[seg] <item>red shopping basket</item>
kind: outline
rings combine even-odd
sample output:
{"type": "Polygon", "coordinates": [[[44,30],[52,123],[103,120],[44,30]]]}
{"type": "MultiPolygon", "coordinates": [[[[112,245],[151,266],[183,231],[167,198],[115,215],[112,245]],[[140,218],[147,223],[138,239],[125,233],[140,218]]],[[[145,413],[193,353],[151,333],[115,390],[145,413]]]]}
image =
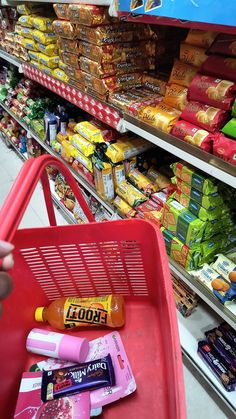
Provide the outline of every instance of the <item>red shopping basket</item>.
{"type": "MultiPolygon", "coordinates": [[[[148,222],[140,220],[126,220],[76,225],[56,226],[56,223],[47,175],[45,169],[48,165],[57,167],[71,186],[89,221],[95,221],[74,179],[68,169],[58,160],[49,156],[42,156],[35,160],[31,159],[25,163],[8,196],[0,213],[0,239],[12,241],[15,246],[14,253],[15,265],[11,273],[13,278],[14,286],[13,293],[4,301],[3,316],[0,321],[1,340],[0,351],[1,358],[0,403],[0,417],[6,419],[13,417],[21,376],[25,366],[30,364],[30,356],[25,349],[26,337],[31,328],[39,326],[34,320],[34,311],[37,306],[47,305],[50,301],[62,296],[93,296],[111,293],[121,293],[126,299],[126,325],[120,331],[137,383],[137,390],[134,394],[104,408],[103,417],[107,419],[119,419],[126,416],[130,419],[186,419],[181,353],[173,296],[167,258],[162,237],[160,231],[148,222]],[[49,219],[50,227],[45,227],[17,230],[18,226],[37,183],[41,177],[49,219]]],[[[82,329],[73,333],[93,339],[106,333],[104,330],[88,330],[82,329]]]]}

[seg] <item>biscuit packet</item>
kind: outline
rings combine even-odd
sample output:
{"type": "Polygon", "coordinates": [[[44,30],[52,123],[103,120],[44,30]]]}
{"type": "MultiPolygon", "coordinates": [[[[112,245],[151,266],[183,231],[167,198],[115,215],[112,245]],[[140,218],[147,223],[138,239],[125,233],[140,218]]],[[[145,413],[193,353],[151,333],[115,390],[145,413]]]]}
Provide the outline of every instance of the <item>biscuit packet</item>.
{"type": "Polygon", "coordinates": [[[175,84],[170,84],[172,85],[167,85],[166,89],[166,93],[164,99],[163,98],[164,103],[168,105],[181,111],[183,111],[186,106],[188,101],[187,100],[188,89],[185,87],[175,84]]]}
{"type": "MultiPolygon", "coordinates": [[[[77,149],[75,147],[71,146],[72,148],[72,152],[71,157],[83,165],[89,172],[93,173],[93,168],[92,161],[91,159],[87,157],[77,149]]],[[[65,145],[63,144],[62,144],[63,146],[65,145]]]]}
{"type": "Polygon", "coordinates": [[[18,20],[17,23],[22,26],[26,27],[31,28],[33,27],[32,22],[32,16],[28,15],[21,15],[18,20]]]}
{"type": "Polygon", "coordinates": [[[171,179],[173,180],[172,181],[177,187],[181,192],[188,196],[195,201],[205,208],[205,209],[210,210],[217,207],[218,206],[222,206],[223,204],[223,200],[221,195],[217,192],[207,195],[203,194],[196,189],[190,185],[184,182],[180,179],[176,177],[171,179]]]}
{"type": "Polygon", "coordinates": [[[160,210],[156,210],[140,213],[142,212],[138,212],[139,217],[150,222],[154,224],[158,227],[160,228],[161,227],[162,209],[160,210]]]}
{"type": "Polygon", "coordinates": [[[213,133],[220,130],[228,119],[228,114],[226,111],[195,101],[190,101],[185,108],[180,117],[186,121],[196,125],[213,133]]]}
{"type": "Polygon", "coordinates": [[[218,191],[218,187],[217,182],[213,177],[206,175],[193,167],[182,162],[177,162],[170,165],[170,166],[176,177],[180,179],[184,182],[188,184],[192,187],[196,189],[200,192],[206,195],[212,194],[218,191]]]}
{"type": "Polygon", "coordinates": [[[122,162],[113,166],[113,177],[115,189],[119,183],[124,180],[125,180],[125,170],[124,163],[122,162]]]}
{"type": "Polygon", "coordinates": [[[220,206],[217,206],[216,208],[209,210],[207,210],[203,207],[197,202],[193,200],[188,196],[183,193],[179,190],[177,189],[173,194],[171,197],[176,200],[182,205],[195,215],[195,216],[199,218],[203,221],[214,220],[218,217],[220,217],[222,210],[220,206]]]}
{"type": "Polygon", "coordinates": [[[128,181],[144,194],[146,196],[150,197],[152,193],[156,192],[157,190],[157,186],[146,176],[137,169],[130,170],[127,176],[128,181]]]}
{"type": "Polygon", "coordinates": [[[206,31],[195,29],[190,29],[185,40],[185,43],[192,45],[194,45],[200,47],[207,48],[211,46],[217,35],[217,32],[210,31],[206,31]]]}
{"type": "Polygon", "coordinates": [[[189,88],[188,93],[188,99],[191,101],[199,101],[218,108],[225,110],[230,110],[235,96],[236,87],[235,83],[228,80],[224,80],[201,74],[197,74],[192,81],[189,88]]]}
{"type": "Polygon", "coordinates": [[[50,18],[42,16],[33,16],[32,19],[32,25],[34,28],[39,30],[43,32],[52,32],[53,30],[52,24],[53,22],[53,18],[50,18]]]}
{"type": "Polygon", "coordinates": [[[216,271],[208,264],[204,263],[200,270],[193,270],[193,271],[189,273],[208,289],[208,291],[214,292],[213,291],[213,289],[212,282],[216,280],[224,281],[227,284],[222,276],[216,271]]]}
{"type": "Polygon", "coordinates": [[[38,51],[38,48],[37,44],[34,39],[22,38],[21,43],[23,47],[29,50],[34,51],[38,51]]]}
{"type": "Polygon", "coordinates": [[[132,218],[135,217],[136,213],[135,209],[132,208],[127,202],[120,198],[121,197],[117,195],[115,199],[113,200],[113,204],[117,209],[120,214],[128,218],[132,218]]]}
{"type": "Polygon", "coordinates": [[[160,129],[165,132],[169,133],[179,118],[181,113],[181,112],[167,105],[163,101],[153,106],[148,106],[140,110],[138,115],[141,120],[155,127],[160,129]]]}
{"type": "Polygon", "coordinates": [[[39,63],[50,68],[50,69],[54,69],[58,67],[59,60],[59,56],[50,56],[50,57],[44,54],[40,53],[38,55],[38,59],[39,63]]]}
{"type": "Polygon", "coordinates": [[[222,129],[222,132],[227,135],[236,139],[236,118],[232,118],[222,129]]]}
{"type": "Polygon", "coordinates": [[[91,89],[99,95],[101,96],[105,96],[109,93],[129,89],[136,87],[141,87],[141,79],[142,77],[140,73],[131,73],[106,77],[102,79],[95,77],[90,74],[81,71],[82,77],[85,85],[87,89],[91,89]]]}
{"type": "Polygon", "coordinates": [[[87,121],[82,121],[84,122],[80,122],[75,126],[74,130],[83,137],[92,143],[100,143],[104,142],[104,140],[100,129],[95,126],[89,122],[87,121]]]}
{"type": "Polygon", "coordinates": [[[200,256],[200,251],[191,249],[183,243],[168,230],[163,227],[161,229],[166,249],[168,255],[175,261],[187,270],[193,270],[198,268],[198,264],[200,256]]]}
{"type": "Polygon", "coordinates": [[[166,85],[167,85],[166,81],[163,80],[159,78],[148,74],[144,74],[142,79],[142,83],[144,87],[151,91],[160,95],[163,96],[166,94],[166,85]]]}
{"type": "Polygon", "coordinates": [[[236,57],[236,35],[220,33],[217,37],[211,46],[208,51],[208,54],[214,54],[219,55],[236,57]]]}
{"type": "Polygon", "coordinates": [[[223,254],[219,254],[218,253],[217,258],[213,264],[212,263],[212,268],[218,272],[225,280],[229,281],[229,273],[234,271],[235,273],[236,269],[236,264],[224,255],[223,254]]]}
{"type": "Polygon", "coordinates": [[[108,146],[105,154],[109,158],[111,162],[115,164],[127,159],[134,157],[139,154],[149,149],[154,147],[154,145],[147,141],[139,137],[132,139],[128,139],[127,137],[123,137],[123,138],[117,140],[117,142],[108,146]]]}
{"type": "Polygon", "coordinates": [[[56,43],[56,40],[57,38],[54,32],[51,32],[45,33],[39,30],[35,29],[33,31],[33,39],[40,44],[47,45],[54,43],[56,43]]]}
{"type": "Polygon", "coordinates": [[[207,55],[205,54],[206,50],[203,48],[195,46],[185,43],[181,43],[180,48],[180,60],[185,63],[190,64],[196,67],[200,67],[204,62],[207,58],[207,55]]]}
{"type": "Polygon", "coordinates": [[[58,19],[67,20],[68,20],[68,9],[69,5],[68,4],[58,3],[54,3],[53,6],[55,12],[58,19]]]}
{"type": "Polygon", "coordinates": [[[95,5],[73,4],[69,4],[67,15],[68,20],[73,23],[76,23],[89,26],[95,26],[107,24],[112,20],[109,15],[108,11],[108,7],[97,6],[95,5]]]}
{"type": "Polygon", "coordinates": [[[110,163],[106,162],[103,161],[94,156],[93,159],[93,171],[95,184],[97,192],[106,200],[110,201],[113,200],[115,195],[113,178],[112,171],[112,167],[110,163]]]}
{"type": "Polygon", "coordinates": [[[57,35],[64,38],[71,39],[75,39],[76,37],[76,29],[75,25],[71,23],[64,20],[54,20],[53,23],[53,29],[56,35],[57,35]]]}
{"type": "Polygon", "coordinates": [[[185,87],[189,87],[192,81],[198,70],[198,68],[193,66],[189,64],[184,63],[178,60],[175,60],[171,73],[169,80],[169,84],[177,84],[185,87]]]}
{"type": "Polygon", "coordinates": [[[53,56],[58,55],[58,48],[56,44],[54,43],[46,45],[38,43],[38,50],[44,54],[50,57],[53,56]]]}
{"type": "Polygon", "coordinates": [[[79,59],[78,55],[70,52],[64,52],[61,54],[61,58],[64,63],[68,66],[73,66],[71,67],[78,68],[79,70],[80,66],[79,63],[79,59]]]}
{"type": "Polygon", "coordinates": [[[116,189],[116,193],[133,208],[142,203],[143,202],[145,202],[148,198],[127,181],[125,180],[121,182],[120,182],[117,187],[116,189]]]}
{"type": "Polygon", "coordinates": [[[19,34],[23,37],[26,38],[33,39],[33,30],[31,28],[25,27],[21,27],[20,32],[19,34]]]}
{"type": "Polygon", "coordinates": [[[79,56],[79,44],[77,40],[64,38],[59,37],[57,41],[58,46],[62,52],[64,51],[66,52],[70,52],[74,54],[78,54],[79,56]]]}
{"type": "Polygon", "coordinates": [[[171,180],[166,176],[159,172],[153,167],[152,167],[148,169],[147,176],[148,177],[155,183],[157,190],[155,191],[160,191],[164,189],[169,187],[171,183],[171,180]]]}
{"type": "Polygon", "coordinates": [[[210,55],[204,63],[202,64],[201,69],[201,73],[218,77],[222,79],[230,80],[234,82],[236,82],[236,58],[219,56],[220,55],[210,55]]]}
{"type": "Polygon", "coordinates": [[[88,157],[92,156],[95,150],[95,145],[90,142],[79,134],[74,134],[71,138],[71,144],[82,153],[87,157],[88,157]]]}
{"type": "Polygon", "coordinates": [[[236,165],[236,141],[223,135],[224,134],[219,134],[215,136],[213,144],[213,154],[218,157],[232,164],[232,165],[236,165]]]}
{"type": "Polygon", "coordinates": [[[214,137],[215,139],[214,135],[205,130],[202,129],[197,126],[183,120],[178,120],[171,130],[171,134],[176,137],[193,145],[200,148],[205,151],[208,152],[212,152],[214,137]]]}

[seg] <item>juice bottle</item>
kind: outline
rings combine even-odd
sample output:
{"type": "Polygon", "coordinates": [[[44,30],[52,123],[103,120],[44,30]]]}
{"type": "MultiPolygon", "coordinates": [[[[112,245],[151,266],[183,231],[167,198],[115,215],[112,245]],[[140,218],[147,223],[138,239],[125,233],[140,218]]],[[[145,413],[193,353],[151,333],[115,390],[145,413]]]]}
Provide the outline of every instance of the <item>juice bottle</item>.
{"type": "Polygon", "coordinates": [[[53,327],[61,330],[74,327],[97,326],[120,327],[124,325],[125,319],[124,300],[122,296],[113,294],[114,295],[110,295],[99,297],[84,298],[70,297],[63,297],[54,301],[47,307],[38,307],[35,312],[35,317],[36,321],[47,322],[53,327]]]}

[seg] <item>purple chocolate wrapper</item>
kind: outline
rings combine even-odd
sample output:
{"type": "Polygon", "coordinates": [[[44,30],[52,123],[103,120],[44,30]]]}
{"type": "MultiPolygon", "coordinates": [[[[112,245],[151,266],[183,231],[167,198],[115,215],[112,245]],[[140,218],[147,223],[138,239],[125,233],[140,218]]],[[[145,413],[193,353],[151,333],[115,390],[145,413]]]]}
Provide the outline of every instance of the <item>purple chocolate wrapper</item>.
{"type": "Polygon", "coordinates": [[[217,328],[215,328],[211,330],[206,332],[205,335],[208,341],[219,354],[224,361],[224,362],[231,371],[235,374],[236,372],[236,349],[229,344],[225,338],[222,332],[222,331],[217,328]]]}
{"type": "Polygon", "coordinates": [[[198,353],[200,354],[204,361],[207,365],[213,372],[221,382],[227,391],[234,391],[236,386],[236,378],[227,368],[219,356],[217,352],[206,340],[198,342],[198,353]]]}
{"type": "Polygon", "coordinates": [[[43,371],[41,395],[41,398],[43,402],[63,397],[69,395],[85,391],[97,389],[102,387],[113,386],[115,385],[115,375],[111,356],[109,353],[106,357],[92,361],[83,363],[69,367],[67,367],[50,371],[43,371]]]}
{"type": "Polygon", "coordinates": [[[234,329],[228,324],[225,322],[223,322],[218,328],[223,334],[225,338],[230,345],[236,349],[236,333],[234,329]]]}

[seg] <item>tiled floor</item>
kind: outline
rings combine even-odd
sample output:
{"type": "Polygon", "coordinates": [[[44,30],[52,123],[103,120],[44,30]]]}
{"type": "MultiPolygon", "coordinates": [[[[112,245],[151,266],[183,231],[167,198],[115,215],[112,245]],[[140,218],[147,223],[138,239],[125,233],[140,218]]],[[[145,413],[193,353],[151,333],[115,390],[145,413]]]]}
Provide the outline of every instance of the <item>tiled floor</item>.
{"type": "MultiPolygon", "coordinates": [[[[225,406],[219,398],[215,394],[212,389],[208,386],[200,375],[184,359],[184,371],[188,419],[198,419],[202,417],[209,419],[230,419],[235,417],[225,406]]],[[[0,207],[1,207],[23,163],[13,150],[7,148],[5,144],[0,139],[0,207]]],[[[30,202],[30,204],[20,225],[23,228],[41,226],[47,226],[48,224],[41,187],[39,186],[36,190],[30,202]]],[[[56,216],[59,224],[68,224],[57,210],[56,209],[56,216]]]]}

